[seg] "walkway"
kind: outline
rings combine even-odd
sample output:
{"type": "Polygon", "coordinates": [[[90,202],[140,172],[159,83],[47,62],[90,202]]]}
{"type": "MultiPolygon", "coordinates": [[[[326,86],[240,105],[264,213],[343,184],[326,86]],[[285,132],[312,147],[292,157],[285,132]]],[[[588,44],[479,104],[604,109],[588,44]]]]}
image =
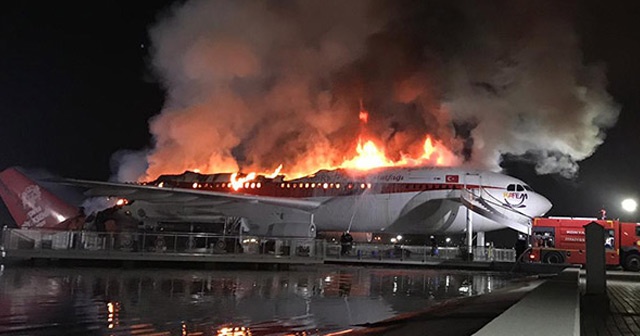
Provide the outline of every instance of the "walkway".
{"type": "MultiPolygon", "coordinates": [[[[581,302],[581,335],[589,336],[594,335],[605,335],[609,336],[622,335],[640,335],[640,273],[636,273],[617,271],[607,271],[607,288],[608,296],[594,297],[583,295],[581,302]]],[[[584,292],[585,281],[583,277],[581,280],[581,286],[584,292]]]]}
{"type": "Polygon", "coordinates": [[[640,273],[617,271],[607,271],[607,289],[608,295],[594,296],[585,295],[585,274],[582,270],[579,283],[581,295],[578,301],[578,289],[573,279],[574,308],[571,308],[571,295],[563,282],[558,282],[554,285],[548,281],[540,285],[533,282],[527,286],[496,292],[486,295],[458,300],[435,306],[425,311],[367,325],[365,329],[355,329],[352,334],[359,335],[405,335],[430,334],[455,336],[476,334],[481,335],[573,335],[566,327],[575,326],[574,330],[577,335],[579,322],[581,335],[615,336],[620,335],[640,335],[640,273]],[[572,319],[559,313],[572,311],[577,315],[572,319]],[[578,304],[580,309],[578,322],[578,304]],[[530,328],[537,330],[531,333],[530,328]],[[566,308],[560,309],[563,304],[566,308]]]}

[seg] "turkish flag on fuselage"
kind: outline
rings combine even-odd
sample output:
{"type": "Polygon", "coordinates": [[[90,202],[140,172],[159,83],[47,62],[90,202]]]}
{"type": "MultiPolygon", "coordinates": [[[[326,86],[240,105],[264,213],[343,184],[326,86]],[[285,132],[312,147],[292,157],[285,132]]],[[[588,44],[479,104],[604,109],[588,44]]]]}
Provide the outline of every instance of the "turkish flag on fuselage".
{"type": "Polygon", "coordinates": [[[445,180],[448,183],[458,183],[459,181],[459,176],[457,175],[446,175],[445,180]]]}

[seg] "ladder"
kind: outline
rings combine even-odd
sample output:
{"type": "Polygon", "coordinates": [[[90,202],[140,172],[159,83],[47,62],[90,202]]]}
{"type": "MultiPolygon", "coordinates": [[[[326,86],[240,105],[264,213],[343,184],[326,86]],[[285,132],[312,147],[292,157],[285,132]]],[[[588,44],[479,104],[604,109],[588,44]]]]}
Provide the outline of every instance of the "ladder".
{"type": "Polygon", "coordinates": [[[483,185],[479,183],[478,188],[470,188],[466,183],[461,192],[460,199],[463,205],[464,205],[473,212],[481,215],[522,233],[530,234],[531,230],[531,217],[509,206],[505,205],[489,193],[485,191],[483,185]]]}

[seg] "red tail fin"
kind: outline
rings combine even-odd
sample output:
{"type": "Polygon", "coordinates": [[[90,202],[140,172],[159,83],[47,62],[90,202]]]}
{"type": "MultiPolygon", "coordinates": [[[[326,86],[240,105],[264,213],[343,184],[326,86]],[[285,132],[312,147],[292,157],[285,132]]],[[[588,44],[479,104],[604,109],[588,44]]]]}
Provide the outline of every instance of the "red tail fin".
{"type": "Polygon", "coordinates": [[[68,204],[47,190],[37,184],[24,174],[15,168],[8,168],[0,173],[0,196],[4,202],[15,222],[21,228],[64,229],[69,229],[70,223],[74,226],[78,225],[78,219],[81,214],[79,208],[68,204]]]}

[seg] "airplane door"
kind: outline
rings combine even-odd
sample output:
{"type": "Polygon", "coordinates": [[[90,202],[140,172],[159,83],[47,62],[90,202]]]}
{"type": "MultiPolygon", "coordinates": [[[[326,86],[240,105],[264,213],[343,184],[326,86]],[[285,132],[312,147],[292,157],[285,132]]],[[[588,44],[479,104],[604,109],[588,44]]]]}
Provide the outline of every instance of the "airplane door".
{"type": "Polygon", "coordinates": [[[354,231],[377,231],[386,227],[391,221],[389,211],[390,193],[381,193],[377,190],[368,189],[367,191],[353,198],[352,206],[347,212],[350,216],[348,226],[346,226],[354,231]]]}
{"type": "Polygon", "coordinates": [[[390,204],[390,193],[365,193],[356,199],[356,211],[354,221],[358,223],[358,226],[376,230],[386,227],[391,221],[389,208],[393,205],[390,204]]]}
{"type": "Polygon", "coordinates": [[[484,190],[482,182],[482,178],[480,174],[472,174],[468,173],[463,176],[464,186],[464,192],[468,194],[463,196],[467,197],[478,198],[482,198],[484,190]]]}

